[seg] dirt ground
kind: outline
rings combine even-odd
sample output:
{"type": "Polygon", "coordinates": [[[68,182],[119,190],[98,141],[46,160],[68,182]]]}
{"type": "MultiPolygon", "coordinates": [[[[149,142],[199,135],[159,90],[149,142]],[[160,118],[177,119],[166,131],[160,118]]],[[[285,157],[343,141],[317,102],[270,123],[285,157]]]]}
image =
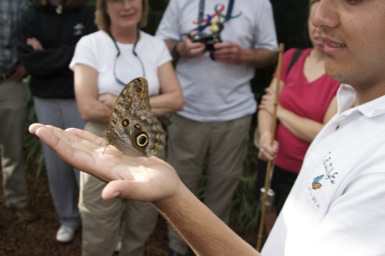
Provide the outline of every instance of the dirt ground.
{"type": "MultiPolygon", "coordinates": [[[[27,223],[20,221],[13,211],[6,208],[4,204],[4,197],[0,192],[0,256],[53,256],[74,256],[81,255],[81,231],[77,232],[73,242],[66,244],[61,244],[55,241],[56,232],[59,227],[59,221],[53,205],[48,186],[48,182],[45,176],[36,177],[33,172],[27,172],[31,201],[32,205],[40,214],[40,218],[36,221],[31,223],[27,223]]],[[[167,246],[166,225],[163,219],[159,218],[158,224],[153,234],[146,245],[146,256],[164,256],[167,246]]],[[[2,175],[0,175],[0,184],[2,184],[2,175]]]]}

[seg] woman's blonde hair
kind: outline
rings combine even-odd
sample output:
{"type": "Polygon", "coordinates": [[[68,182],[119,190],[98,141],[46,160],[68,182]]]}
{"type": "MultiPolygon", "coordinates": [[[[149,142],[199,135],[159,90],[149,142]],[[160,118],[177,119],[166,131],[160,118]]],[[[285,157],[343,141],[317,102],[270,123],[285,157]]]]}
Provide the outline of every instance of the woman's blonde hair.
{"type": "MultiPolygon", "coordinates": [[[[63,0],[63,4],[64,9],[68,10],[72,10],[80,7],[84,5],[84,0],[63,0]]],[[[33,2],[41,6],[46,6],[50,4],[50,1],[48,0],[34,0],[33,2]]]]}
{"type": "MultiPolygon", "coordinates": [[[[97,0],[96,6],[95,17],[95,22],[98,28],[107,32],[109,32],[110,28],[111,21],[106,11],[106,2],[109,0],[97,0]]],[[[148,16],[149,8],[148,0],[142,0],[142,12],[141,19],[138,25],[139,28],[144,28],[147,24],[147,20],[148,16]]]]}

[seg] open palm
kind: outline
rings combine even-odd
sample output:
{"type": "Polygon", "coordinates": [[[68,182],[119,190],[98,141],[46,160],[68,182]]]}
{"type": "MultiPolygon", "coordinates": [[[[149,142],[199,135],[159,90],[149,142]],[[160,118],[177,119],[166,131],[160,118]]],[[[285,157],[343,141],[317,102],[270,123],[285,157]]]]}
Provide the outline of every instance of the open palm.
{"type": "Polygon", "coordinates": [[[60,129],[56,127],[40,124],[32,124],[29,129],[31,133],[36,135],[62,158],[66,162],[82,171],[86,172],[104,181],[109,183],[103,191],[102,197],[107,200],[117,197],[136,200],[153,202],[171,197],[176,194],[179,188],[180,181],[174,169],[167,163],[156,157],[134,157],[125,155],[102,138],[85,131],[73,128],[65,130],[60,129]]]}

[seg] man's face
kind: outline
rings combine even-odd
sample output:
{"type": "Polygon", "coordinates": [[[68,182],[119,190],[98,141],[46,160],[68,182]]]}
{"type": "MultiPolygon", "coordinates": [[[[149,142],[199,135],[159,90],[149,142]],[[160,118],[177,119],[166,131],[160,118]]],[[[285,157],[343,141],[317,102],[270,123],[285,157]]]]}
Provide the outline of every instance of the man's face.
{"type": "Polygon", "coordinates": [[[327,73],[335,79],[343,83],[351,84],[357,91],[364,90],[378,86],[382,83],[385,89],[385,0],[320,0],[312,18],[312,23],[316,26],[320,28],[321,34],[324,41],[324,51],[326,55],[325,65],[327,73]]]}

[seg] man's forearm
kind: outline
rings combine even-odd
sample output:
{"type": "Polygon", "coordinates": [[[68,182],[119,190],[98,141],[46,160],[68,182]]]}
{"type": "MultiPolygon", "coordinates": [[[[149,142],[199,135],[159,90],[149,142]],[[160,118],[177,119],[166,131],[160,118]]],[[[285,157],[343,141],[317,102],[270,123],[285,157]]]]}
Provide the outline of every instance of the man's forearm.
{"type": "Polygon", "coordinates": [[[262,68],[271,65],[273,65],[277,59],[277,52],[274,52],[267,49],[262,48],[258,49],[244,48],[241,51],[241,58],[243,63],[248,64],[256,68],[262,68]]]}
{"type": "Polygon", "coordinates": [[[197,255],[208,256],[228,256],[240,255],[244,256],[249,255],[261,255],[234,232],[200,201],[182,184],[180,190],[176,195],[169,199],[154,203],[163,216],[172,224],[194,251],[197,255]]]}

